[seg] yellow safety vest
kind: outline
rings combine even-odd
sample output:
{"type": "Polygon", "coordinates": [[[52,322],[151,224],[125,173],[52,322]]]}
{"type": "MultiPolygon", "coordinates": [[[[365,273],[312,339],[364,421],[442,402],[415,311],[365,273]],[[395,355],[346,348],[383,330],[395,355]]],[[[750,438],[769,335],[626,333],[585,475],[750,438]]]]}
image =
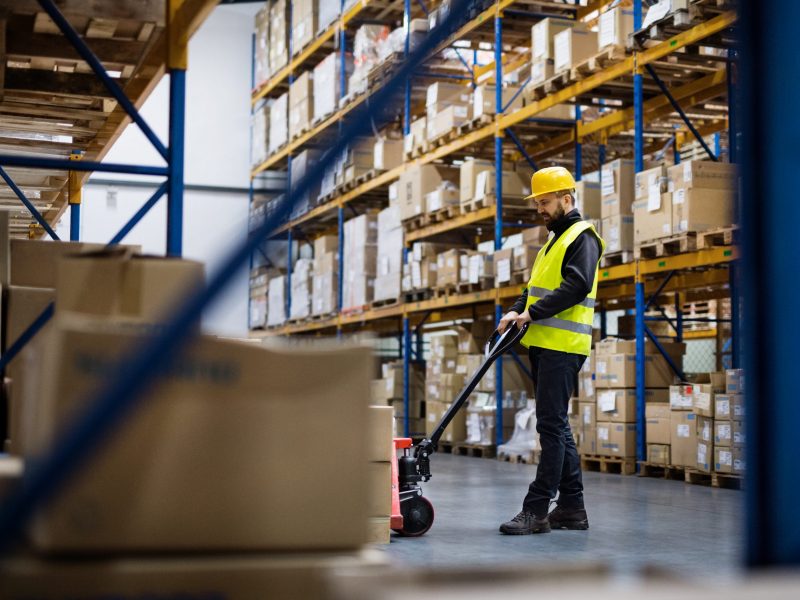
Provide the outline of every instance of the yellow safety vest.
{"type": "MultiPolygon", "coordinates": [[[[536,320],[531,323],[521,342],[524,347],[537,347],[590,356],[592,337],[592,328],[598,280],[598,269],[596,265],[594,280],[591,292],[583,301],[547,319],[536,320]]],[[[580,221],[570,226],[554,243],[550,240],[538,253],[533,266],[528,284],[526,310],[538,300],[559,287],[563,281],[562,274],[562,265],[566,250],[584,230],[591,230],[601,244],[601,257],[605,249],[605,243],[590,222],[580,221]]]]}

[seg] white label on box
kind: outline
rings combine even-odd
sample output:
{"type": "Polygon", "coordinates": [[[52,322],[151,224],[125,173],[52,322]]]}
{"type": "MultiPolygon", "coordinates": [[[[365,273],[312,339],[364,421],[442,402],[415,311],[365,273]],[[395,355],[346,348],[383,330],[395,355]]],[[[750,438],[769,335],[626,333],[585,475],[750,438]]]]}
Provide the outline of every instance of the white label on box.
{"type": "Polygon", "coordinates": [[[676,431],[677,437],[684,438],[690,438],[690,428],[689,424],[677,424],[676,431]]]}
{"type": "Polygon", "coordinates": [[[733,442],[736,444],[744,444],[745,442],[745,436],[743,432],[738,432],[738,431],[733,433],[733,442]]]}
{"type": "Polygon", "coordinates": [[[591,379],[587,378],[585,385],[586,394],[591,397],[594,393],[593,383],[591,379]]]}
{"type": "Polygon", "coordinates": [[[601,14],[599,21],[599,48],[602,48],[608,45],[616,43],[616,9],[613,9],[601,14]]]}
{"type": "Polygon", "coordinates": [[[695,407],[705,410],[710,410],[711,406],[711,393],[699,393],[699,392],[695,394],[695,407]]]}
{"type": "Polygon", "coordinates": [[[684,219],[679,222],[679,232],[684,232],[688,230],[688,219],[684,219]]]}
{"type": "Polygon", "coordinates": [[[730,416],[730,404],[729,400],[725,399],[724,400],[716,399],[716,408],[715,413],[717,418],[726,417],[730,416]]]}
{"type": "Polygon", "coordinates": [[[720,440],[727,440],[731,438],[731,428],[730,424],[721,423],[717,427],[718,436],[720,440]]]}
{"type": "Polygon", "coordinates": [[[571,34],[570,30],[565,30],[555,35],[554,40],[554,67],[556,71],[560,71],[571,66],[571,61],[570,42],[571,34]]]}
{"type": "Polygon", "coordinates": [[[668,235],[672,233],[671,230],[671,224],[669,223],[664,223],[662,226],[662,232],[664,235],[668,235]]]}
{"type": "Polygon", "coordinates": [[[740,459],[737,459],[733,461],[733,470],[737,472],[741,472],[745,471],[746,466],[745,465],[745,461],[740,459]]]}
{"type": "Polygon", "coordinates": [[[609,428],[605,426],[598,426],[597,429],[597,433],[598,439],[606,441],[608,441],[609,437],[609,428]]]}
{"type": "Polygon", "coordinates": [[[745,409],[743,405],[734,405],[733,414],[734,417],[738,418],[742,418],[744,417],[745,409]]]}
{"type": "Polygon", "coordinates": [[[707,448],[706,444],[700,443],[697,447],[697,462],[700,464],[706,464],[707,460],[707,448]]]}
{"type": "Polygon", "coordinates": [[[616,410],[616,392],[612,391],[604,392],[599,395],[598,401],[598,405],[599,409],[603,412],[612,412],[616,410]]]}
{"type": "Polygon", "coordinates": [[[545,63],[542,61],[534,62],[532,66],[531,77],[533,83],[539,83],[545,81],[545,63]]]}
{"type": "Polygon", "coordinates": [[[683,204],[685,201],[685,189],[681,188],[682,189],[675,190],[673,194],[673,204],[683,204]]]}
{"type": "Polygon", "coordinates": [[[701,439],[705,441],[711,441],[712,437],[712,427],[710,421],[705,421],[703,429],[701,433],[701,439]]]}
{"type": "Polygon", "coordinates": [[[480,199],[485,197],[486,190],[489,186],[489,178],[491,174],[491,170],[487,170],[479,173],[476,179],[475,199],[480,199]]]}
{"type": "Polygon", "coordinates": [[[691,161],[683,164],[683,179],[685,183],[691,183],[692,179],[692,166],[691,161]]]}
{"type": "Polygon", "coordinates": [[[511,259],[503,259],[497,262],[497,272],[496,276],[498,282],[510,281],[511,267],[511,259]]]}
{"type": "Polygon", "coordinates": [[[467,118],[468,110],[467,106],[457,105],[454,108],[454,116],[457,118],[467,118]]]}
{"type": "Polygon", "coordinates": [[[614,172],[610,169],[601,169],[601,176],[602,180],[601,185],[601,192],[602,196],[607,196],[615,194],[615,181],[614,172]]]}
{"type": "Polygon", "coordinates": [[[719,464],[722,465],[732,466],[733,461],[732,460],[732,452],[724,450],[719,450],[719,464]]]}
{"type": "Polygon", "coordinates": [[[661,196],[660,187],[657,183],[649,185],[648,194],[648,200],[647,207],[648,211],[653,212],[661,209],[661,196]]]}
{"type": "Polygon", "coordinates": [[[601,374],[605,374],[607,371],[607,362],[598,360],[596,363],[596,369],[597,373],[601,374]]]}
{"type": "Polygon", "coordinates": [[[583,423],[588,425],[591,424],[592,420],[592,407],[590,406],[584,406],[583,417],[583,423]]]}
{"type": "Polygon", "coordinates": [[[533,28],[533,58],[546,57],[547,49],[546,31],[544,25],[533,28]]]}

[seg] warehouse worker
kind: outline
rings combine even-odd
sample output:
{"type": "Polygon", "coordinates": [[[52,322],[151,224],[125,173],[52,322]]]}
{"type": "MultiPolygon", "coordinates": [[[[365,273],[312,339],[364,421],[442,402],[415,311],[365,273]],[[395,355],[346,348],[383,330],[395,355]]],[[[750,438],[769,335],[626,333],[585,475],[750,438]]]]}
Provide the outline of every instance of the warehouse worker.
{"type": "Polygon", "coordinates": [[[503,534],[528,534],[549,532],[551,528],[588,529],[588,519],[584,504],[580,460],[568,420],[568,402],[574,390],[577,374],[590,352],[599,260],[605,248],[605,243],[591,224],[583,220],[575,205],[575,182],[570,172],[562,167],[550,167],[536,171],[532,177],[530,196],[552,235],[536,257],[527,287],[511,309],[499,322],[498,330],[501,334],[511,323],[530,325],[521,342],[529,351],[536,401],[537,431],[540,435],[541,455],[535,479],[530,485],[520,513],[499,527],[503,534]],[[550,504],[558,492],[557,507],[548,515],[550,504]]]}

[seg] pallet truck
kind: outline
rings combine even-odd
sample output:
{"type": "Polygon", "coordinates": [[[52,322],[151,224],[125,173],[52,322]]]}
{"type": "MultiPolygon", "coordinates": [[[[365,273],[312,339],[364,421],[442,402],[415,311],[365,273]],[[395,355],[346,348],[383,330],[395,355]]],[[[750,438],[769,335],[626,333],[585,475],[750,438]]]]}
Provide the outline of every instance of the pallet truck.
{"type": "Polygon", "coordinates": [[[528,323],[520,329],[513,323],[501,334],[495,331],[487,342],[484,351],[484,360],[443,416],[430,438],[425,438],[414,447],[411,438],[394,438],[395,453],[392,465],[392,515],[390,523],[391,529],[405,537],[417,537],[426,533],[433,524],[434,512],[431,502],[423,496],[420,483],[429,481],[432,477],[430,467],[430,455],[437,450],[438,443],[445,430],[483,377],[496,360],[520,341],[528,329],[528,323]],[[399,450],[402,450],[402,456],[397,456],[399,450]]]}

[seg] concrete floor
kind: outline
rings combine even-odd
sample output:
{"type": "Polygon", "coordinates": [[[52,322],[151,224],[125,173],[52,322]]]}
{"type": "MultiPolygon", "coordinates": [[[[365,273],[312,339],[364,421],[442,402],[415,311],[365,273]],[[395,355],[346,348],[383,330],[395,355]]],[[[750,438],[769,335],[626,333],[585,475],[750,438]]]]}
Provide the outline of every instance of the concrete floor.
{"type": "Polygon", "coordinates": [[[653,565],[675,571],[683,576],[728,578],[738,572],[740,550],[744,544],[742,526],[743,492],[692,485],[678,481],[584,472],[585,499],[590,522],[590,531],[554,531],[548,534],[524,536],[504,536],[498,532],[498,525],[518,513],[529,482],[535,477],[536,465],[513,464],[494,460],[438,454],[432,457],[432,480],[424,486],[424,492],[434,505],[435,521],[430,531],[420,538],[403,538],[394,535],[387,551],[393,563],[419,566],[512,565],[546,561],[571,562],[602,562],[610,565],[617,574],[631,573],[646,565],[653,565]]]}

